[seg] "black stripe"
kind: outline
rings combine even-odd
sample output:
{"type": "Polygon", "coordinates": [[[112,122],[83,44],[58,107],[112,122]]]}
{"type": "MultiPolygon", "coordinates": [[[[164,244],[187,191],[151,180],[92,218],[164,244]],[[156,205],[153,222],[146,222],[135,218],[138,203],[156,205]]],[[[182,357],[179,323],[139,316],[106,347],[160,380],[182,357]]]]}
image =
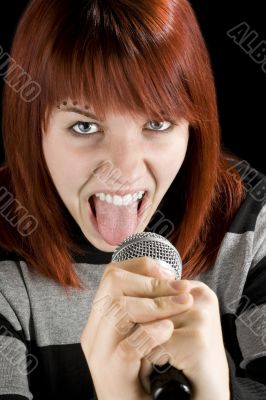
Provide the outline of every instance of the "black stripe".
{"type": "Polygon", "coordinates": [[[266,203],[266,176],[261,172],[256,170],[243,161],[243,163],[235,166],[240,174],[245,186],[246,190],[246,196],[241,205],[236,215],[236,218],[232,222],[228,230],[228,232],[240,234],[249,231],[254,231],[258,215],[263,207],[266,203]]]}
{"type": "Polygon", "coordinates": [[[25,343],[25,339],[23,331],[21,330],[18,331],[14,329],[14,328],[6,318],[0,312],[0,336],[3,336],[14,337],[19,340],[25,343]]]}
{"type": "Polygon", "coordinates": [[[259,203],[249,196],[248,195],[240,207],[236,215],[228,229],[230,233],[242,234],[248,231],[254,231],[258,215],[262,208],[262,203],[259,203]]]}
{"type": "MultiPolygon", "coordinates": [[[[27,354],[27,367],[28,373],[27,377],[29,384],[29,389],[33,396],[34,400],[56,400],[60,399],[69,400],[85,400],[83,399],[94,400],[97,398],[90,372],[87,362],[81,347],[80,343],[59,345],[51,345],[42,347],[38,347],[35,341],[27,341],[26,344],[30,350],[27,354]]],[[[3,321],[8,331],[5,335],[20,338],[20,332],[16,332],[10,324],[6,323],[5,317],[3,321]]]]}
{"type": "Polygon", "coordinates": [[[0,261],[23,261],[23,258],[18,255],[18,254],[14,252],[10,252],[3,250],[0,246],[0,261]]]}
{"type": "Polygon", "coordinates": [[[249,376],[250,378],[255,380],[266,385],[266,358],[265,356],[256,359],[250,362],[249,363],[246,368],[249,376]]]}
{"type": "MultiPolygon", "coordinates": [[[[249,271],[245,285],[243,291],[243,295],[246,300],[247,298],[249,303],[247,307],[251,309],[257,306],[266,304],[266,289],[265,291],[266,283],[266,255],[249,271]]],[[[239,306],[237,313],[239,315],[246,308],[247,304],[245,305],[243,301],[239,306]]]]}
{"type": "Polygon", "coordinates": [[[236,372],[236,376],[241,377],[245,377],[246,375],[244,370],[239,367],[239,365],[243,359],[242,353],[239,345],[236,330],[235,320],[237,319],[236,315],[227,313],[222,315],[221,322],[222,326],[223,338],[225,347],[230,354],[235,364],[236,372]]]}
{"type": "MultiPolygon", "coordinates": [[[[60,399],[69,400],[82,400],[86,399],[91,400],[96,399],[94,387],[88,365],[81,347],[80,343],[75,344],[53,345],[42,347],[38,347],[35,342],[31,341],[31,353],[37,358],[38,362],[37,368],[28,374],[30,391],[33,395],[34,400],[56,400],[60,399]]],[[[108,369],[108,365],[103,367],[108,369]]]]}

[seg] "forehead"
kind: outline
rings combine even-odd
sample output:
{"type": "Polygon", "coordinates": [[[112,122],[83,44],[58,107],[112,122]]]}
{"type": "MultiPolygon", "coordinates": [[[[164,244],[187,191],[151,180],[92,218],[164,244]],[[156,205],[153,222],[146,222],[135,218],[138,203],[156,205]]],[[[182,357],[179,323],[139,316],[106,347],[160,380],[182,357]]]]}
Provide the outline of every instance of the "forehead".
{"type": "MultiPolygon", "coordinates": [[[[94,111],[93,107],[81,101],[80,102],[70,99],[66,101],[63,101],[57,105],[54,109],[55,112],[60,115],[63,115],[63,113],[76,113],[95,120],[102,122],[108,119],[128,119],[141,120],[150,116],[141,113],[137,113],[134,111],[126,110],[122,109],[122,110],[105,109],[105,112],[98,114],[94,111]]],[[[164,113],[161,112],[163,118],[164,113]]],[[[149,117],[157,117],[152,115],[149,117]]]]}

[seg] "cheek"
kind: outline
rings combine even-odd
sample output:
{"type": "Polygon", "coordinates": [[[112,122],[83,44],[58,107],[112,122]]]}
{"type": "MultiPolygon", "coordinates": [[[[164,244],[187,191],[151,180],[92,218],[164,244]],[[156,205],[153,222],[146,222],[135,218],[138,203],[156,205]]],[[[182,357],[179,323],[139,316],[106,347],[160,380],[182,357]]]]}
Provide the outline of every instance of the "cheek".
{"type": "Polygon", "coordinates": [[[157,171],[161,178],[161,181],[164,181],[166,186],[173,180],[181,167],[185,157],[187,149],[188,143],[188,133],[184,132],[183,134],[173,138],[170,142],[166,143],[160,147],[160,156],[158,153],[157,162],[157,171]]]}
{"type": "Polygon", "coordinates": [[[71,150],[61,142],[59,143],[55,138],[49,137],[43,138],[43,151],[47,166],[57,190],[61,195],[65,193],[73,194],[79,190],[82,185],[88,180],[92,166],[90,168],[89,162],[90,158],[82,156],[78,151],[71,150]]]}

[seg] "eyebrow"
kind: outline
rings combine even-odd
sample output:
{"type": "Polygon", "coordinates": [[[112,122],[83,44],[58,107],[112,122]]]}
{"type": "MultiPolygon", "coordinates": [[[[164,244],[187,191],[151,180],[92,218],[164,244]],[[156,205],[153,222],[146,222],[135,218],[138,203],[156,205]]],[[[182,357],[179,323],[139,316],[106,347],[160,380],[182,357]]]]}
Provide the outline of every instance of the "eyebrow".
{"type": "Polygon", "coordinates": [[[104,120],[97,118],[97,116],[91,112],[87,111],[81,109],[76,107],[68,106],[69,107],[64,107],[64,109],[60,109],[60,112],[73,112],[78,114],[83,115],[90,118],[97,120],[101,122],[104,120]]]}

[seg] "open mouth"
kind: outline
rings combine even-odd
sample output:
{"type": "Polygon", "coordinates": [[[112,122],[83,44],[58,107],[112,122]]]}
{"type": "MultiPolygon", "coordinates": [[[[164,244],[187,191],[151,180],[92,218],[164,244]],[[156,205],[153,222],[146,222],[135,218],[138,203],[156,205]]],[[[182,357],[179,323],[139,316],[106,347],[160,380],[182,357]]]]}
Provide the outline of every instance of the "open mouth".
{"type": "Polygon", "coordinates": [[[92,195],[89,199],[89,203],[91,207],[91,209],[95,218],[96,218],[96,213],[94,201],[94,195],[92,195]]]}
{"type": "MultiPolygon", "coordinates": [[[[95,195],[91,195],[93,196],[90,196],[89,201],[90,206],[93,214],[96,219],[96,212],[94,200],[95,199],[95,195]]],[[[142,198],[136,201],[138,201],[138,214],[141,209],[143,202],[144,204],[144,200],[146,197],[147,193],[146,190],[142,198]]],[[[124,206],[117,206],[120,207],[126,207],[126,205],[124,206]]]]}

